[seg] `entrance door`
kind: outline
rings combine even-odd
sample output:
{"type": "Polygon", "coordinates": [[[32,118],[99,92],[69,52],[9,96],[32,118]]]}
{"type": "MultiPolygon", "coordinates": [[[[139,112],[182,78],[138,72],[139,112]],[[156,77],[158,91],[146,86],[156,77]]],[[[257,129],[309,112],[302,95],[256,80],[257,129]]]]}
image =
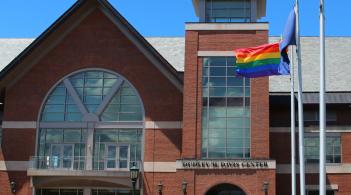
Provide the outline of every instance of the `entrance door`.
{"type": "Polygon", "coordinates": [[[106,147],[106,158],[105,165],[106,169],[113,169],[124,170],[122,169],[128,170],[129,168],[129,145],[121,145],[111,144],[107,144],[106,147]]]}
{"type": "Polygon", "coordinates": [[[54,168],[55,169],[59,168],[66,169],[72,169],[73,167],[73,157],[74,145],[72,144],[52,144],[51,147],[51,154],[49,159],[50,161],[50,168],[54,168]]]}
{"type": "MultiPolygon", "coordinates": [[[[319,190],[307,190],[307,195],[319,195],[319,190]]],[[[332,190],[327,190],[326,195],[334,195],[334,191],[332,190]]]]}
{"type": "Polygon", "coordinates": [[[246,194],[243,190],[236,186],[229,184],[220,184],[218,185],[213,187],[205,194],[208,195],[246,195],[246,194]]]}

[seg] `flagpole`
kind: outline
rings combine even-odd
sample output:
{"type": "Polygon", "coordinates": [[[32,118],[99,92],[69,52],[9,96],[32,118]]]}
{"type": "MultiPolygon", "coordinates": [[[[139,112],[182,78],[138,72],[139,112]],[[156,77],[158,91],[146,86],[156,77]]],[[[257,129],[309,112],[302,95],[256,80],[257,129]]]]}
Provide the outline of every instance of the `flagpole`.
{"type": "Polygon", "coordinates": [[[293,51],[293,45],[290,51],[291,56],[290,75],[291,95],[291,179],[292,195],[296,195],[296,158],[295,154],[296,154],[295,150],[296,146],[295,145],[296,141],[295,134],[296,136],[295,123],[295,104],[294,81],[294,65],[293,60],[294,62],[293,51]]]}
{"type": "Polygon", "coordinates": [[[325,141],[326,137],[326,133],[325,129],[326,123],[326,116],[325,93],[325,29],[324,25],[325,21],[324,14],[324,0],[320,0],[320,106],[319,104],[320,110],[320,145],[320,152],[319,157],[320,155],[319,172],[319,194],[322,195],[326,195],[326,167],[325,169],[326,157],[325,153],[326,143],[325,141]]]}
{"type": "Polygon", "coordinates": [[[298,82],[298,116],[299,136],[298,135],[299,143],[299,157],[300,179],[300,195],[305,195],[305,177],[304,146],[304,124],[302,94],[302,80],[301,59],[301,49],[300,40],[300,36],[299,9],[299,0],[295,0],[296,16],[296,44],[297,60],[298,82]]]}

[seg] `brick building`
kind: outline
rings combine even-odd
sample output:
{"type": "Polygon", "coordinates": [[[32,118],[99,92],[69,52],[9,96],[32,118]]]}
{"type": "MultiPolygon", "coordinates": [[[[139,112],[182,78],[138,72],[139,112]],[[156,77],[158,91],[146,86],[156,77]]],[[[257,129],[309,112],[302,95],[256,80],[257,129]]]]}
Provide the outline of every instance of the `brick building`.
{"type": "MultiPolygon", "coordinates": [[[[132,185],[130,177],[131,167],[138,167],[139,175],[136,185],[136,194],[236,195],[290,195],[290,102],[288,77],[279,77],[248,79],[235,76],[233,49],[254,46],[275,41],[279,38],[268,36],[268,23],[257,22],[266,12],[266,0],[194,0],[193,4],[200,22],[185,24],[186,38],[144,38],[105,0],[79,0],[40,36],[35,39],[0,39],[0,90],[2,120],[0,163],[0,194],[37,195],[108,195],[131,194],[132,185]]],[[[351,141],[349,116],[351,99],[349,70],[332,69],[328,72],[327,99],[327,170],[328,194],[351,195],[351,141]]],[[[317,194],[318,174],[318,74],[318,38],[303,36],[302,41],[305,83],[304,88],[305,115],[306,185],[308,195],[317,194]]],[[[345,53],[351,51],[351,38],[343,37],[327,38],[327,66],[336,65],[346,67],[351,60],[345,53]]]]}

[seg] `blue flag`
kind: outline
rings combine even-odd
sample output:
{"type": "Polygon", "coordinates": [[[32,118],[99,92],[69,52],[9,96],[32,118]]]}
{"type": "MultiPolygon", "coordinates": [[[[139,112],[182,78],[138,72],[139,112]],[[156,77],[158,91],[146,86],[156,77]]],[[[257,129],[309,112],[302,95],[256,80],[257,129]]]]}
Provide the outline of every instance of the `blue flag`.
{"type": "Polygon", "coordinates": [[[282,69],[281,71],[288,73],[290,72],[290,67],[289,69],[290,62],[287,52],[287,47],[290,45],[296,45],[296,16],[294,8],[290,13],[283,33],[283,39],[280,44],[281,61],[280,68],[282,69]]]}
{"type": "Polygon", "coordinates": [[[285,27],[283,34],[283,39],[281,43],[280,44],[280,49],[281,51],[286,49],[289,45],[296,45],[296,16],[294,8],[290,13],[286,24],[285,27]]]}

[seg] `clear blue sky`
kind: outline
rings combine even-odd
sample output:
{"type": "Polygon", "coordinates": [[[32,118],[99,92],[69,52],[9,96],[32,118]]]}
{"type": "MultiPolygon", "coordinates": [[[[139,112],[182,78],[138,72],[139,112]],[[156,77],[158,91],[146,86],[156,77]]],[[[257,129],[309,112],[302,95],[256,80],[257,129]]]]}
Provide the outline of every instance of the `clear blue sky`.
{"type": "MultiPolygon", "coordinates": [[[[197,18],[194,12],[191,0],[109,0],[135,28],[144,36],[184,36],[184,22],[196,22],[197,18]]],[[[0,37],[5,38],[28,38],[37,37],[41,33],[73,4],[76,0],[1,0],[0,5],[0,37]]],[[[351,5],[351,0],[326,0],[326,34],[329,36],[351,36],[351,23],[348,15],[351,5]]],[[[267,0],[267,16],[261,20],[270,22],[270,35],[280,35],[284,26],[286,18],[293,4],[293,0],[267,0]]],[[[300,0],[301,8],[300,7],[301,20],[301,35],[314,36],[319,35],[319,0],[300,0]]]]}

